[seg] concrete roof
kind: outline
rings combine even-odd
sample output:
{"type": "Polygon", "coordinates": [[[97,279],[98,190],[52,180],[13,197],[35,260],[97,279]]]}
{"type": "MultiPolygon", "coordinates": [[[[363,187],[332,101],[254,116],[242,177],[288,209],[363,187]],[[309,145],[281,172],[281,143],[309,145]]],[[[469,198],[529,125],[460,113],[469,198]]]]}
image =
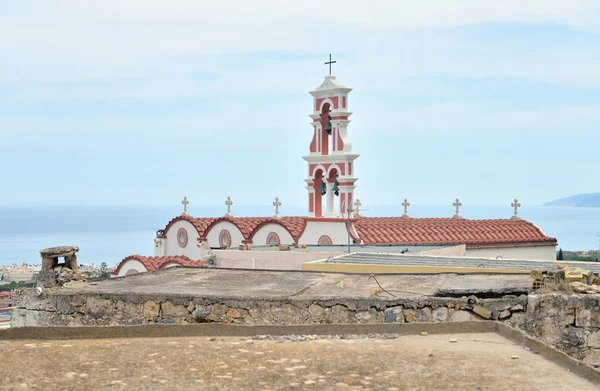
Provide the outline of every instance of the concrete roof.
{"type": "MultiPolygon", "coordinates": [[[[285,271],[280,272],[255,270],[207,269],[173,267],[172,268],[96,282],[74,282],[53,293],[59,295],[68,295],[92,293],[123,295],[179,297],[200,297],[226,299],[265,300],[287,300],[360,299],[373,300],[373,290],[378,288],[377,282],[366,275],[285,271]]],[[[526,292],[530,286],[529,275],[468,275],[442,274],[440,275],[379,275],[376,280],[387,290],[391,291],[397,297],[435,296],[441,291],[467,295],[471,292],[526,292]]],[[[384,300],[391,297],[382,297],[375,298],[384,300]]]]}

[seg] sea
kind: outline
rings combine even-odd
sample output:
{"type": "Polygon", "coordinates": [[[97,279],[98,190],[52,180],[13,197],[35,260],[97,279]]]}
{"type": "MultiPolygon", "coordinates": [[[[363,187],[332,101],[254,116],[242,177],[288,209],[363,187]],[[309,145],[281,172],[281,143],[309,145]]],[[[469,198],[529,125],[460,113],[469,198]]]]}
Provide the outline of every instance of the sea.
{"type": "MultiPolygon", "coordinates": [[[[105,261],[109,266],[118,264],[124,257],[132,254],[153,255],[153,240],[157,230],[165,228],[168,221],[182,212],[181,205],[168,206],[132,206],[22,207],[0,207],[0,265],[21,264],[41,264],[39,250],[57,245],[73,245],[81,248],[77,258],[81,264],[99,264],[105,261]]],[[[559,246],[564,250],[587,250],[598,249],[600,245],[600,208],[525,206],[520,209],[519,215],[541,228],[547,235],[558,239],[559,246]]],[[[475,219],[492,218],[508,218],[512,216],[512,208],[508,206],[462,206],[461,213],[462,217],[475,219]]],[[[409,214],[414,217],[452,217],[454,210],[452,206],[429,206],[415,205],[410,207],[409,214]]],[[[236,216],[270,216],[273,212],[272,207],[262,206],[236,206],[231,211],[236,216]]],[[[368,206],[360,213],[366,216],[400,216],[403,211],[401,206],[368,206]]],[[[225,213],[224,206],[195,206],[188,211],[194,216],[221,216],[225,213]]],[[[281,215],[306,215],[305,207],[283,206],[281,215]]]]}

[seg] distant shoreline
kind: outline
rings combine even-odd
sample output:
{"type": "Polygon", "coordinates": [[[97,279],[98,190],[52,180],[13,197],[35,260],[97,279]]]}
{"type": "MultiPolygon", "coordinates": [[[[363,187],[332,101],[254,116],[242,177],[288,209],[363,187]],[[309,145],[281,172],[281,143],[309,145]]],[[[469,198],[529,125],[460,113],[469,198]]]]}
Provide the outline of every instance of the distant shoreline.
{"type": "Polygon", "coordinates": [[[600,207],[600,193],[590,193],[586,194],[580,194],[567,197],[548,202],[542,205],[545,206],[559,206],[580,207],[584,207],[593,208],[600,207]]]}

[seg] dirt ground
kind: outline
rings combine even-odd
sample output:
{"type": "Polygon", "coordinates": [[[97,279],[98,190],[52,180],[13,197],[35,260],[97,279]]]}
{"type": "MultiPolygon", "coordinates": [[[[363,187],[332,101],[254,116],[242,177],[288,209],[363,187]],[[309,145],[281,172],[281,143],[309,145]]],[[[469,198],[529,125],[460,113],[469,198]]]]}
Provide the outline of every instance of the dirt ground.
{"type": "Polygon", "coordinates": [[[597,386],[577,376],[496,334],[480,333],[451,335],[403,336],[393,339],[321,339],[301,342],[251,339],[238,337],[216,338],[201,337],[74,340],[0,340],[0,390],[166,390],[181,389],[230,390],[453,390],[599,390],[597,386]]]}

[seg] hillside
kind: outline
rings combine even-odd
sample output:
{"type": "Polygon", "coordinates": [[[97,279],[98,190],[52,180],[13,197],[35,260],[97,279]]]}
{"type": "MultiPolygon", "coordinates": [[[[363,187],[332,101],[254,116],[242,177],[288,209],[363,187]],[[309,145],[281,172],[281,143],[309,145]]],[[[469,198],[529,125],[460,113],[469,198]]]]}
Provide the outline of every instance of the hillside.
{"type": "Polygon", "coordinates": [[[562,206],[585,207],[600,207],[600,193],[592,193],[590,194],[581,194],[559,199],[544,204],[544,206],[562,206]]]}

